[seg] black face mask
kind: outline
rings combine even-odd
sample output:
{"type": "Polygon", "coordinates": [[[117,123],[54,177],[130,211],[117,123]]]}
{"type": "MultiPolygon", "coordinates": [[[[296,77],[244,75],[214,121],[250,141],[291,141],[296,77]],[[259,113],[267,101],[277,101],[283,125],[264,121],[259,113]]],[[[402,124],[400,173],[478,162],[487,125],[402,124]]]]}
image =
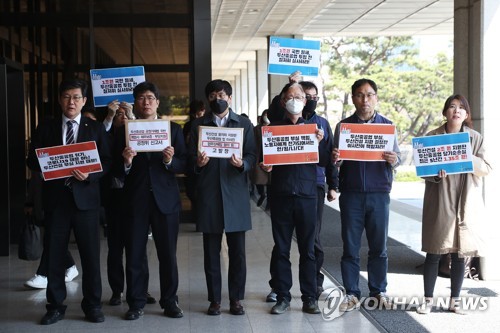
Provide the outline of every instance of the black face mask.
{"type": "Polygon", "coordinates": [[[304,118],[308,118],[308,115],[312,114],[315,110],[317,105],[317,101],[311,100],[307,100],[306,104],[302,112],[303,112],[304,118]]]}
{"type": "Polygon", "coordinates": [[[211,100],[210,105],[211,111],[216,114],[220,114],[224,112],[228,107],[228,103],[226,100],[222,99],[217,99],[212,101],[211,100]]]}

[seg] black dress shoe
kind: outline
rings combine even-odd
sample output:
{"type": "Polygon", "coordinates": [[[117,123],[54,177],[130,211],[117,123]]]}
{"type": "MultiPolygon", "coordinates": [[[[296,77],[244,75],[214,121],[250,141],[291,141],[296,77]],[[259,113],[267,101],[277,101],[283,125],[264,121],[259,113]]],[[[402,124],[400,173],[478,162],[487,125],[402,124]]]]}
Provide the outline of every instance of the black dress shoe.
{"type": "Polygon", "coordinates": [[[239,300],[231,300],[230,303],[230,313],[234,315],[241,315],[245,314],[245,313],[244,309],[239,300]]]}
{"type": "Polygon", "coordinates": [[[302,311],[306,313],[313,314],[317,314],[321,313],[321,312],[315,299],[310,299],[308,300],[303,302],[302,311]]]}
{"type": "Polygon", "coordinates": [[[151,295],[148,291],[146,294],[146,303],[149,304],[154,304],[156,303],[156,299],[152,296],[151,295]]]}
{"type": "Polygon", "coordinates": [[[290,309],[290,303],[288,300],[284,299],[279,299],[276,304],[272,307],[271,312],[271,314],[282,314],[286,312],[286,311],[290,309]]]}
{"type": "Polygon", "coordinates": [[[60,320],[64,319],[64,313],[60,312],[57,310],[50,310],[42,317],[41,322],[42,325],[50,325],[55,323],[59,321],[60,320]]]}
{"type": "Polygon", "coordinates": [[[221,314],[220,307],[220,303],[218,302],[211,302],[207,312],[208,315],[219,315],[221,314]]]}
{"type": "Polygon", "coordinates": [[[121,297],[121,293],[113,293],[111,298],[110,299],[108,304],[112,306],[116,306],[121,304],[122,302],[121,297]]]}
{"type": "Polygon", "coordinates": [[[96,323],[100,323],[105,321],[105,317],[101,309],[94,309],[87,311],[85,314],[85,319],[90,322],[96,323]]]}
{"type": "Polygon", "coordinates": [[[164,311],[164,315],[171,318],[181,318],[183,317],[183,313],[182,309],[178,306],[177,302],[169,302],[165,307],[164,311]]]}
{"type": "Polygon", "coordinates": [[[125,317],[125,319],[128,320],[136,320],[143,316],[144,315],[144,311],[141,309],[130,309],[126,312],[125,317]]]}

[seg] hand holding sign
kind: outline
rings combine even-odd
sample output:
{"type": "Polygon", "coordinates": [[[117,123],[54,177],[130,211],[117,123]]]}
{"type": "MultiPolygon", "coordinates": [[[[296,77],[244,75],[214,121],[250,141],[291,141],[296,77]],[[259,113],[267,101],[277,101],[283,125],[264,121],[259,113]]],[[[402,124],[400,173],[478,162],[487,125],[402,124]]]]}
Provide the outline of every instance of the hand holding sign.
{"type": "Polygon", "coordinates": [[[197,162],[197,166],[201,168],[202,167],[203,167],[208,163],[209,159],[206,152],[205,151],[201,151],[198,153],[197,162]]]}
{"type": "Polygon", "coordinates": [[[167,164],[170,164],[172,161],[174,154],[174,147],[170,146],[168,146],[162,151],[163,157],[163,162],[167,164]]]}

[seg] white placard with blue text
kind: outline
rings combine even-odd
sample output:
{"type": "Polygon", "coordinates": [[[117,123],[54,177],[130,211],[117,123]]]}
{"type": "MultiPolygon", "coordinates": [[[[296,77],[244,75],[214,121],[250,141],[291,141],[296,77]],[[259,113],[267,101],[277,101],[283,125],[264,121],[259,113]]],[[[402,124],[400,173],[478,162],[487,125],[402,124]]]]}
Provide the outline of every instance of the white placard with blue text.
{"type": "Polygon", "coordinates": [[[437,135],[414,138],[412,139],[413,153],[417,176],[422,177],[438,175],[439,170],[445,170],[447,174],[472,173],[474,170],[472,160],[473,156],[468,132],[460,132],[460,133],[437,135]]]}
{"type": "Polygon", "coordinates": [[[318,76],[320,63],[320,41],[297,39],[274,37],[270,37],[268,74],[285,75],[289,75],[296,71],[301,71],[303,76],[318,76]]]}
{"type": "Polygon", "coordinates": [[[114,100],[123,101],[133,104],[134,103],[133,90],[137,84],[145,81],[145,74],[143,66],[137,66],[133,67],[124,67],[104,69],[96,69],[90,70],[90,74],[94,99],[94,106],[97,107],[107,106],[109,102],[114,100]]]}

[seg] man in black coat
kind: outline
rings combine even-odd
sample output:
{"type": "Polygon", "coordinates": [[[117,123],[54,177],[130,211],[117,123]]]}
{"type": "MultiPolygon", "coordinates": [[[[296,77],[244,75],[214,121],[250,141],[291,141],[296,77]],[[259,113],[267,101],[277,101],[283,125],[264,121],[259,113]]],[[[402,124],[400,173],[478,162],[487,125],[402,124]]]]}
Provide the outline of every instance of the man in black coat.
{"type": "Polygon", "coordinates": [[[27,162],[28,167],[35,172],[41,172],[35,149],[84,142],[95,141],[103,170],[96,173],[86,173],[74,168],[71,177],[44,181],[42,190],[47,234],[48,260],[47,312],[40,324],[47,325],[52,324],[64,318],[66,307],[63,303],[66,297],[65,274],[66,268],[65,261],[71,229],[73,229],[80,254],[83,273],[83,298],[81,305],[87,320],[91,322],[103,322],[105,318],[101,309],[101,297],[102,291],[100,269],[100,242],[99,233],[100,189],[99,180],[110,168],[111,156],[107,135],[102,124],[81,115],[81,111],[86,102],[87,83],[80,80],[68,80],[61,83],[59,89],[59,100],[62,110],[62,116],[39,124],[33,136],[27,162]]]}
{"type": "Polygon", "coordinates": [[[249,195],[247,174],[255,164],[255,142],[253,132],[253,126],[248,118],[236,114],[229,106],[232,100],[232,88],[228,81],[220,80],[212,80],[205,88],[205,93],[210,105],[210,112],[194,121],[191,131],[191,141],[189,147],[189,155],[190,166],[197,176],[197,229],[203,233],[204,263],[209,302],[208,315],[220,315],[221,295],[221,287],[222,283],[220,254],[222,238],[225,232],[229,259],[228,284],[230,304],[230,312],[234,315],[244,315],[244,308],[240,301],[244,299],[246,278],[245,232],[251,229],[250,199],[249,195]],[[200,126],[242,128],[242,153],[240,157],[234,154],[229,158],[209,158],[205,151],[199,153],[198,148],[199,135],[198,131],[200,126]]]}
{"type": "MultiPolygon", "coordinates": [[[[143,309],[146,303],[146,273],[144,267],[144,260],[149,229],[151,225],[160,267],[160,287],[161,295],[159,303],[164,310],[164,315],[174,318],[183,317],[183,312],[178,305],[177,291],[179,282],[176,251],[179,226],[179,216],[181,209],[181,201],[176,174],[185,172],[187,154],[181,126],[170,121],[170,145],[161,151],[136,152],[132,147],[125,145],[125,135],[123,127],[119,129],[115,135],[115,144],[114,148],[115,156],[113,172],[116,177],[124,179],[124,207],[127,227],[126,254],[126,274],[127,286],[126,297],[129,308],[124,318],[128,320],[135,320],[143,316],[143,309]]],[[[138,119],[154,121],[158,118],[157,110],[160,103],[158,87],[151,82],[142,82],[135,87],[133,92],[135,101],[134,105],[135,113],[138,119]]]]}

